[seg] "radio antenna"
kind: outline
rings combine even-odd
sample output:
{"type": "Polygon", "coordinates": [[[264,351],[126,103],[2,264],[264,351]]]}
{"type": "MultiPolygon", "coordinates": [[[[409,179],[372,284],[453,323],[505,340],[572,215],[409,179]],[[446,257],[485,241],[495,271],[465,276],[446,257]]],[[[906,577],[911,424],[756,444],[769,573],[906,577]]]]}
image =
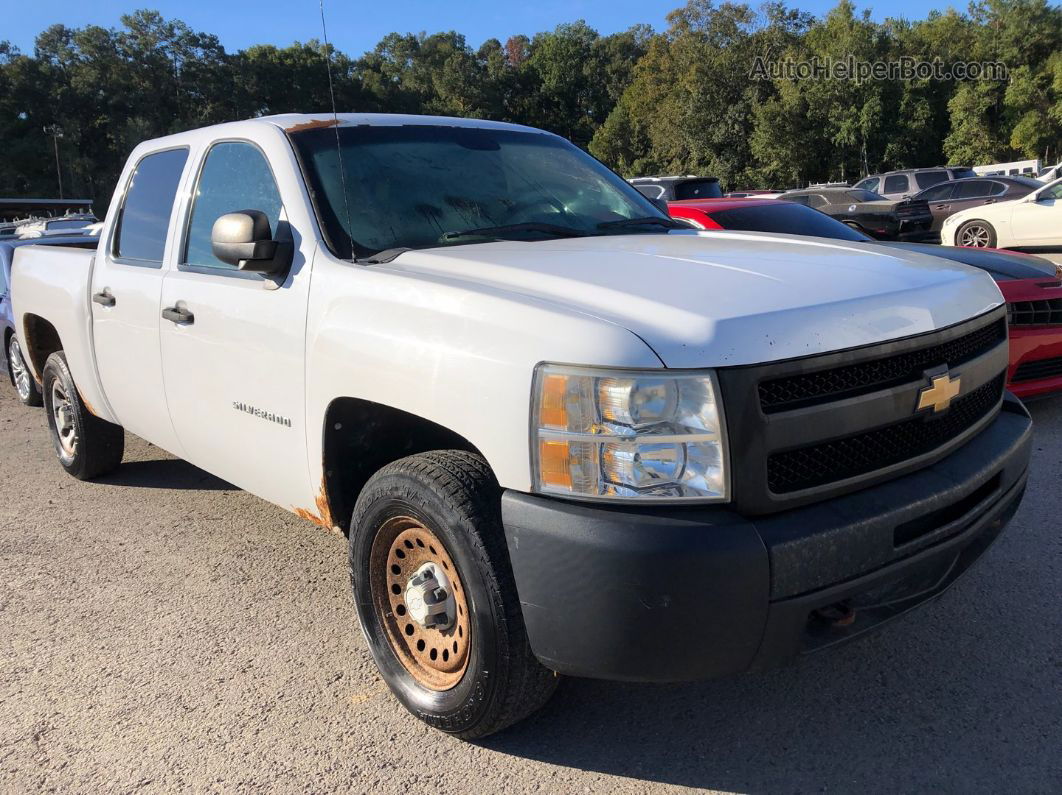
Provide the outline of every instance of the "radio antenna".
{"type": "Polygon", "coordinates": [[[355,260],[354,243],[351,231],[351,220],[349,206],[349,199],[347,191],[345,169],[343,165],[342,151],[339,133],[339,123],[336,105],[331,64],[331,50],[328,38],[325,17],[324,0],[319,0],[327,75],[333,116],[333,128],[335,132],[337,155],[346,221],[346,230],[350,244],[350,258],[355,260]]]}

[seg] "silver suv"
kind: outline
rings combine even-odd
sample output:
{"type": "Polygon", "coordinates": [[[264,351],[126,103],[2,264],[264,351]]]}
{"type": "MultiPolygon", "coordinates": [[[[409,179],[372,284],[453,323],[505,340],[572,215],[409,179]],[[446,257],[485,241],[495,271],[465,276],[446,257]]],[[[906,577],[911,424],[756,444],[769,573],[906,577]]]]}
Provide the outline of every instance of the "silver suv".
{"type": "Polygon", "coordinates": [[[869,176],[857,183],[852,187],[877,193],[890,199],[901,199],[912,195],[942,182],[978,176],[970,167],[944,166],[940,167],[897,170],[869,176]]]}

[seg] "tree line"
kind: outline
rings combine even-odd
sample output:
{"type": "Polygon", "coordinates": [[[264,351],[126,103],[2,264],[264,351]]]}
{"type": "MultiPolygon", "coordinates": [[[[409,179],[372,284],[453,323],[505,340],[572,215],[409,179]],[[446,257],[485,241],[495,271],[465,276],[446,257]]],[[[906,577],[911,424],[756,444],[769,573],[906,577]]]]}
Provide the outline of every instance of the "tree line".
{"type": "Polygon", "coordinates": [[[284,47],[260,44],[229,54],[215,36],[147,9],[122,17],[120,28],[51,26],[37,36],[32,55],[0,41],[0,195],[57,195],[56,146],[65,194],[91,197],[102,214],[128,151],[145,139],[214,123],[274,113],[323,111],[332,108],[325,57],[330,59],[339,111],[423,113],[507,120],[548,129],[569,138],[623,174],[688,173],[715,175],[731,188],[794,186],[822,180],[851,180],[869,171],[950,163],[971,164],[1025,158],[1062,160],[1062,8],[1045,0],[977,0],[964,11],[931,12],[922,20],[889,19],[877,23],[844,0],[821,18],[774,1],[760,5],[690,0],[669,14],[664,32],[642,25],[604,37],[580,20],[531,36],[491,39],[474,49],[459,32],[386,35],[371,51],[355,58],[313,40],[284,47]],[[943,80],[932,77],[873,79],[804,79],[789,74],[754,75],[754,64],[851,59],[860,62],[896,62],[903,58],[949,66],[961,62],[1004,63],[1006,80],[943,80]]]}

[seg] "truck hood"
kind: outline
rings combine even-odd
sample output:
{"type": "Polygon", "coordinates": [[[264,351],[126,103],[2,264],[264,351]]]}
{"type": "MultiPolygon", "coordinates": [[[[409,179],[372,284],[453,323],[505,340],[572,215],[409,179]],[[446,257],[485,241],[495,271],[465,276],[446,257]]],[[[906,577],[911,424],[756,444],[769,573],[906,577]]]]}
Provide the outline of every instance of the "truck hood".
{"type": "Polygon", "coordinates": [[[396,271],[502,290],[528,299],[546,301],[620,325],[645,340],[667,367],[682,368],[752,364],[846,349],[936,330],[972,318],[1002,303],[1000,292],[988,274],[957,263],[879,245],[764,233],[679,231],[668,234],[638,234],[525,242],[504,241],[406,252],[384,268],[396,271]]]}

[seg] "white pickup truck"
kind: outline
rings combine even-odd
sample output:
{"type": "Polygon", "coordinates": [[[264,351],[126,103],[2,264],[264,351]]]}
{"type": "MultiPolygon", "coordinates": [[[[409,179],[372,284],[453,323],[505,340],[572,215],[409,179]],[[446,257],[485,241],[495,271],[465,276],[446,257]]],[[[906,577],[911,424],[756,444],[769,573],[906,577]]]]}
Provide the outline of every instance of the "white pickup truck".
{"type": "Polygon", "coordinates": [[[17,250],[13,271],[14,319],[25,359],[42,389],[55,452],[70,474],[87,480],[120,466],[125,430],[324,527],[348,533],[353,597],[372,656],[399,701],[429,724],[467,739],[495,732],[545,703],[560,674],[636,681],[677,681],[759,669],[849,640],[942,593],[994,540],[1020,503],[1027,477],[1032,422],[1020,403],[1004,392],[1008,331],[1001,296],[988,275],[953,263],[877,246],[757,233],[702,232],[682,227],[618,176],[557,135],[509,124],[413,116],[270,116],[147,141],[133,151],[114,194],[96,252],[30,245],[17,250]]]}

